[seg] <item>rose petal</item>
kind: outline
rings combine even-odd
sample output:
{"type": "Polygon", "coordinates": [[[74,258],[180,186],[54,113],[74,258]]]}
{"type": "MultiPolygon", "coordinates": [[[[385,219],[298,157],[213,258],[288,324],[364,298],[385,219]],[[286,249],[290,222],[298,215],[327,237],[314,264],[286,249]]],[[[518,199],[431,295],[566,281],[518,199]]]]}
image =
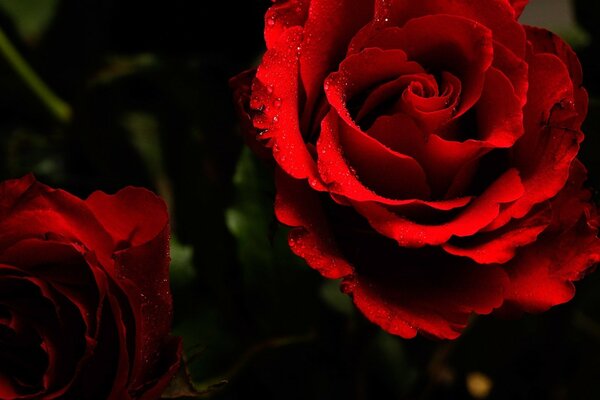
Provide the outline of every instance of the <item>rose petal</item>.
{"type": "Polygon", "coordinates": [[[513,8],[506,0],[475,1],[471,0],[421,0],[417,2],[409,0],[376,0],[376,20],[380,24],[387,26],[402,26],[409,21],[419,17],[440,14],[445,14],[463,17],[483,25],[491,30],[495,39],[510,49],[519,57],[525,57],[525,35],[522,27],[516,20],[513,8]]]}
{"type": "Polygon", "coordinates": [[[557,56],[566,66],[573,84],[574,98],[575,106],[577,114],[577,118],[574,123],[575,129],[579,128],[587,114],[588,108],[588,96],[586,90],[582,87],[583,79],[583,75],[582,68],[577,56],[571,47],[559,37],[545,29],[526,26],[527,38],[532,45],[534,54],[545,53],[549,53],[557,56]]]}
{"type": "Polygon", "coordinates": [[[276,175],[277,196],[275,203],[276,216],[280,222],[295,228],[290,232],[288,240],[290,247],[295,254],[305,259],[310,266],[318,271],[327,278],[337,279],[352,274],[352,268],[344,259],[338,249],[331,232],[317,194],[304,182],[293,178],[277,168],[276,175]]]}
{"type": "Polygon", "coordinates": [[[434,248],[418,249],[403,249],[394,242],[374,235],[364,235],[348,244],[348,252],[356,270],[355,275],[346,279],[342,287],[347,292],[352,295],[357,306],[367,318],[389,332],[409,339],[420,333],[438,338],[451,339],[458,337],[467,323],[471,313],[488,314],[502,304],[506,276],[500,268],[489,266],[484,268],[464,258],[452,257],[434,248]]]}
{"type": "Polygon", "coordinates": [[[258,131],[253,124],[253,116],[256,112],[250,108],[250,101],[252,93],[252,83],[256,75],[256,69],[250,69],[230,79],[229,85],[233,90],[234,103],[240,123],[240,129],[244,140],[247,146],[260,158],[267,160],[272,159],[272,151],[266,147],[264,141],[259,140],[260,136],[258,131]]]}
{"type": "Polygon", "coordinates": [[[300,95],[298,84],[299,53],[298,49],[302,40],[303,33],[301,27],[295,27],[287,30],[283,33],[277,45],[273,47],[266,52],[258,69],[252,90],[252,98],[249,105],[259,113],[254,117],[254,126],[263,132],[262,138],[269,140],[268,146],[272,148],[273,155],[278,164],[289,174],[297,179],[310,178],[314,183],[318,181],[317,165],[308,150],[300,129],[298,100],[300,95]]]}
{"type": "Polygon", "coordinates": [[[514,8],[515,12],[515,16],[518,18],[520,16],[524,9],[527,5],[529,1],[530,0],[508,0],[511,5],[514,8]]]}
{"type": "Polygon", "coordinates": [[[372,1],[339,0],[335,1],[325,0],[311,0],[308,19],[305,24],[304,39],[302,43],[300,59],[300,74],[306,97],[303,116],[303,126],[309,126],[308,122],[311,118],[316,103],[322,93],[325,77],[336,68],[346,52],[347,45],[356,32],[372,18],[374,5],[372,1]]]}
{"type": "Polygon", "coordinates": [[[506,268],[510,281],[506,295],[507,307],[532,312],[539,312],[544,311],[551,307],[568,301],[574,296],[575,290],[572,282],[581,278],[586,274],[589,268],[600,261],[600,240],[596,237],[597,229],[591,228],[583,221],[576,226],[553,237],[545,238],[519,251],[518,255],[506,268]]]}
{"type": "Polygon", "coordinates": [[[572,85],[566,67],[556,56],[545,53],[532,55],[529,63],[530,81],[529,98],[536,99],[527,104],[524,110],[525,120],[525,133],[512,148],[511,164],[516,166],[520,171],[526,191],[524,196],[516,202],[503,210],[497,219],[486,230],[493,230],[505,224],[512,218],[522,218],[535,205],[556,195],[563,187],[569,175],[569,168],[579,149],[583,136],[580,132],[572,128],[574,111],[570,108],[572,96],[572,85]]]}
{"type": "Polygon", "coordinates": [[[113,247],[113,241],[88,207],[82,200],[64,191],[53,189],[38,182],[31,183],[28,178],[22,178],[27,180],[29,188],[18,196],[18,201],[12,205],[10,213],[0,220],[0,251],[25,238],[44,238],[47,233],[63,237],[65,241],[92,249],[104,265],[110,265],[110,257],[113,247]]]}
{"type": "Polygon", "coordinates": [[[480,264],[502,264],[506,263],[514,257],[518,248],[529,244],[535,241],[541,233],[545,231],[551,222],[551,214],[550,209],[546,207],[534,214],[498,230],[488,233],[480,234],[472,238],[466,238],[463,240],[452,240],[442,245],[442,248],[450,254],[458,256],[468,257],[480,264]]]}
{"type": "Polygon", "coordinates": [[[287,29],[297,26],[303,26],[308,16],[308,7],[311,1],[297,0],[288,0],[284,1],[280,1],[272,5],[267,11],[265,15],[265,28],[264,35],[267,49],[274,47],[287,29]]]}
{"type": "Polygon", "coordinates": [[[368,219],[371,226],[381,234],[397,241],[400,246],[407,247],[421,247],[425,245],[439,245],[445,243],[453,236],[465,237],[470,236],[480,231],[498,216],[501,204],[510,203],[522,197],[524,190],[518,173],[515,169],[510,169],[494,182],[482,195],[478,197],[455,217],[451,221],[442,223],[437,225],[423,224],[410,220],[391,211],[384,206],[373,202],[352,202],[356,210],[368,219]]]}
{"type": "Polygon", "coordinates": [[[479,98],[484,82],[484,72],[491,66],[493,59],[493,43],[491,31],[486,27],[471,20],[457,16],[445,15],[428,15],[409,20],[402,28],[394,27],[376,31],[363,43],[361,47],[375,47],[386,50],[393,49],[400,49],[406,52],[409,60],[416,61],[421,65],[429,70],[438,72],[447,71],[458,77],[462,83],[462,90],[461,103],[457,111],[457,115],[461,115],[469,109],[479,98]]]}
{"type": "Polygon", "coordinates": [[[155,368],[161,355],[160,350],[165,337],[169,336],[172,320],[172,302],[168,278],[169,274],[169,228],[167,224],[155,238],[145,244],[120,251],[115,254],[115,268],[117,272],[117,283],[127,294],[135,323],[136,342],[135,353],[132,363],[132,374],[130,380],[131,386],[136,387],[148,381],[147,374],[155,368]]]}
{"type": "Polygon", "coordinates": [[[494,40],[494,60],[492,66],[506,76],[510,81],[516,96],[520,99],[521,106],[525,105],[527,101],[528,81],[528,65],[525,60],[516,56],[512,51],[502,44],[494,40]]]}
{"type": "Polygon", "coordinates": [[[95,215],[97,219],[111,236],[119,249],[141,245],[153,239],[163,231],[168,222],[168,215],[164,201],[148,190],[141,188],[127,187],[112,195],[99,191],[92,193],[84,202],[95,215]],[[147,217],[152,214],[152,218],[147,217]]]}

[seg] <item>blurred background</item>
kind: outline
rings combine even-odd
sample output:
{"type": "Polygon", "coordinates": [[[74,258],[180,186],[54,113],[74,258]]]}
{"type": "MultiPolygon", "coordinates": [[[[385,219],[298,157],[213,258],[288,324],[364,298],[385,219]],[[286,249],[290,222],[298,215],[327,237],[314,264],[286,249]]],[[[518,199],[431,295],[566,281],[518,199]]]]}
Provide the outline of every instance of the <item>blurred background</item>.
{"type": "MultiPolygon", "coordinates": [[[[285,242],[286,229],[276,224],[272,209],[274,191],[270,173],[242,147],[227,81],[231,76],[257,63],[263,50],[262,24],[269,0],[198,1],[178,0],[155,2],[136,0],[0,0],[0,179],[19,177],[33,170],[40,181],[85,197],[97,188],[111,193],[127,185],[145,186],[159,193],[168,202],[172,218],[172,284],[175,300],[174,333],[183,336],[189,370],[196,389],[215,399],[416,399],[600,399],[600,274],[595,273],[579,283],[575,300],[541,315],[527,315],[513,321],[490,317],[478,318],[458,341],[446,342],[423,339],[404,340],[388,335],[365,320],[338,289],[338,282],[325,280],[290,253],[285,242]]],[[[573,45],[583,62],[586,86],[592,98],[581,158],[590,170],[589,185],[600,190],[600,60],[600,3],[596,0],[533,0],[521,20],[551,29],[573,45]]],[[[182,377],[170,396],[193,392],[182,377]]]]}

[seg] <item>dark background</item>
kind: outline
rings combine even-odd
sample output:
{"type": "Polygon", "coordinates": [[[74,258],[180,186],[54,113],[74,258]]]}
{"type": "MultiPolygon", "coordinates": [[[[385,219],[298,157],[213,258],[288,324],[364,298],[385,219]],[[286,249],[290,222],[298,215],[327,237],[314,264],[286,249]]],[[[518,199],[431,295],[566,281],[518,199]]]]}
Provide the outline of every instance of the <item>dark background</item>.
{"type": "MultiPolygon", "coordinates": [[[[133,0],[0,0],[0,29],[56,96],[43,102],[0,54],[0,179],[18,177],[33,171],[42,182],[85,196],[97,189],[113,192],[127,185],[145,186],[161,194],[168,202],[172,217],[172,284],[175,302],[175,333],[183,336],[190,372],[199,390],[228,379],[209,395],[215,399],[570,399],[600,399],[600,273],[593,274],[577,284],[576,299],[540,315],[526,315],[514,320],[478,317],[458,341],[404,340],[389,335],[367,322],[339,291],[337,282],[325,280],[290,253],[285,242],[286,229],[276,224],[272,210],[274,191],[269,171],[243,149],[227,83],[229,77],[257,63],[263,50],[262,33],[263,15],[269,0],[205,1],[176,0],[157,2],[133,0]]],[[[600,71],[596,57],[600,43],[600,4],[597,0],[577,1],[576,8],[561,0],[534,0],[523,20],[554,29],[575,47],[581,59],[592,100],[581,157],[590,170],[590,186],[600,189],[600,71]]]]}

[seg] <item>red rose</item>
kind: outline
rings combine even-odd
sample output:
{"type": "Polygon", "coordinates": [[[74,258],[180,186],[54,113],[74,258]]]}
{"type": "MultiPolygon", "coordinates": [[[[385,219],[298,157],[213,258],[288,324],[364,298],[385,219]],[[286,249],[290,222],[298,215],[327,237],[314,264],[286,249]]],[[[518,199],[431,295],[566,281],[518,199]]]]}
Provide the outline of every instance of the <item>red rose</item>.
{"type": "Polygon", "coordinates": [[[63,191],[51,189],[29,177],[0,183],[0,399],[157,399],[179,366],[181,348],[180,339],[169,336],[172,308],[168,277],[169,253],[168,240],[169,234],[168,217],[164,202],[147,190],[129,187],[112,196],[97,191],[84,201],[63,191]]]}
{"type": "Polygon", "coordinates": [[[342,286],[365,316],[393,334],[411,338],[419,332],[441,338],[457,338],[472,313],[487,314],[498,308],[535,312],[569,300],[574,295],[573,283],[600,259],[596,213],[583,186],[587,173],[576,157],[583,135],[579,130],[587,108],[587,95],[582,86],[582,70],[574,53],[561,39],[542,29],[524,26],[516,22],[526,0],[290,0],[276,2],[266,13],[265,39],[268,48],[258,69],[232,80],[243,114],[253,122],[246,130],[248,140],[270,150],[277,165],[276,215],[281,222],[295,228],[288,239],[292,250],[327,278],[343,279],[342,286]]]}

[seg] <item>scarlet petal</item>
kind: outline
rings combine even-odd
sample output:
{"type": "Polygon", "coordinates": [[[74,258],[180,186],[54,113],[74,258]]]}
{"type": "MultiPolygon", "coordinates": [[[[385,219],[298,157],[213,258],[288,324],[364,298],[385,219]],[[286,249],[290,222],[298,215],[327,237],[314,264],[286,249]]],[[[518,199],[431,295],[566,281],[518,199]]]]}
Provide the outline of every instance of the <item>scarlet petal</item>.
{"type": "Polygon", "coordinates": [[[426,198],[428,194],[428,188],[425,175],[421,168],[413,158],[394,152],[368,136],[352,127],[349,127],[332,111],[323,121],[321,135],[317,144],[319,155],[318,164],[322,179],[328,184],[330,190],[351,199],[362,201],[380,199],[402,200],[414,198],[426,198]],[[372,157],[361,157],[360,146],[366,146],[363,150],[372,157]],[[377,180],[377,177],[384,175],[392,180],[377,180]],[[372,184],[371,188],[366,188],[368,184],[372,184]],[[392,196],[400,194],[397,198],[392,196]],[[378,159],[373,159],[374,154],[378,159]],[[392,183],[396,187],[390,187],[392,183]]]}
{"type": "Polygon", "coordinates": [[[355,209],[368,219],[371,226],[381,234],[397,241],[400,246],[413,247],[421,247],[425,245],[439,245],[445,243],[453,236],[465,237],[471,236],[480,231],[498,216],[501,204],[513,202],[523,196],[524,189],[517,171],[512,168],[492,184],[482,195],[478,197],[455,218],[448,222],[437,225],[422,224],[408,219],[393,212],[381,204],[369,202],[353,202],[355,209]]]}
{"type": "Polygon", "coordinates": [[[164,341],[169,335],[172,319],[172,303],[170,289],[168,281],[169,273],[169,226],[163,226],[163,230],[151,240],[143,244],[120,251],[115,254],[116,282],[128,296],[135,320],[136,346],[136,352],[132,364],[131,386],[135,387],[148,381],[148,374],[155,368],[159,362],[158,356],[162,355],[161,349],[164,341]]]}
{"type": "Polygon", "coordinates": [[[525,36],[522,26],[516,21],[514,9],[506,0],[492,0],[486,1],[460,0],[449,1],[445,0],[422,0],[417,2],[408,0],[376,0],[376,19],[379,24],[386,26],[401,26],[413,19],[423,16],[435,14],[445,14],[463,17],[485,26],[493,32],[494,38],[509,48],[519,57],[525,57],[525,36]]]}
{"type": "Polygon", "coordinates": [[[340,253],[329,226],[317,193],[310,188],[306,182],[294,179],[281,170],[276,169],[276,178],[277,195],[275,205],[276,216],[280,222],[295,228],[290,232],[288,241],[293,252],[306,260],[309,265],[328,278],[336,279],[344,277],[352,273],[352,268],[340,253]]]}
{"type": "Polygon", "coordinates": [[[535,241],[541,233],[545,231],[551,222],[551,211],[547,208],[545,208],[534,215],[526,217],[499,230],[488,233],[482,233],[473,238],[466,238],[463,240],[450,241],[441,246],[450,254],[468,257],[480,264],[504,264],[514,257],[518,248],[529,244],[535,241]]]}
{"type": "Polygon", "coordinates": [[[308,7],[311,1],[295,0],[279,1],[272,5],[265,14],[265,30],[264,35],[267,48],[269,49],[275,46],[282,35],[288,29],[297,26],[303,26],[308,16],[308,7]]]}
{"type": "Polygon", "coordinates": [[[16,205],[20,197],[25,194],[30,187],[34,184],[35,180],[33,175],[29,174],[19,179],[15,179],[4,181],[0,183],[0,218],[4,217],[5,213],[10,212],[10,208],[16,205]]]}
{"type": "Polygon", "coordinates": [[[373,15],[374,4],[372,0],[339,0],[335,1],[325,0],[311,0],[310,3],[308,19],[305,25],[304,34],[301,50],[300,69],[301,79],[306,95],[306,102],[304,106],[303,126],[307,125],[306,121],[310,119],[317,100],[321,96],[325,77],[334,70],[343,58],[350,40],[359,29],[370,21],[373,15]]]}
{"type": "Polygon", "coordinates": [[[0,232],[0,251],[25,238],[43,238],[46,233],[62,236],[65,241],[81,244],[95,251],[97,257],[102,260],[103,265],[110,265],[109,258],[114,246],[114,242],[96,218],[84,201],[64,191],[50,188],[38,182],[31,182],[30,178],[24,178],[27,182],[25,186],[17,182],[3,188],[8,188],[13,195],[18,194],[13,200],[10,212],[4,215],[0,222],[2,228],[0,232]],[[22,193],[21,189],[27,185],[27,190],[22,193]]]}
{"type": "Polygon", "coordinates": [[[389,148],[396,152],[408,155],[419,161],[425,146],[427,135],[418,127],[412,118],[402,113],[391,115],[383,115],[376,119],[372,126],[368,129],[367,134],[389,148]]]}
{"type": "Polygon", "coordinates": [[[520,16],[524,9],[527,5],[529,1],[530,0],[508,0],[514,9],[515,11],[515,16],[518,18],[520,16]]]}
{"type": "Polygon", "coordinates": [[[459,115],[464,113],[476,103],[483,87],[484,72],[491,66],[493,59],[493,43],[491,31],[486,27],[471,20],[457,16],[445,15],[428,15],[409,20],[402,28],[387,28],[376,32],[363,43],[363,47],[377,47],[383,49],[401,49],[406,52],[409,60],[418,62],[423,66],[436,71],[447,71],[458,77],[462,82],[461,103],[457,111],[459,115]]]}
{"type": "Polygon", "coordinates": [[[245,142],[257,156],[263,159],[268,160],[272,158],[272,151],[266,147],[264,141],[259,140],[260,134],[253,124],[253,116],[255,112],[251,109],[250,104],[252,83],[256,75],[256,69],[250,69],[230,79],[229,84],[233,91],[233,95],[236,111],[238,115],[240,123],[240,129],[245,142]]]}
{"type": "Polygon", "coordinates": [[[112,195],[98,191],[91,194],[85,202],[95,215],[98,220],[120,248],[136,246],[146,243],[160,234],[168,223],[168,215],[164,201],[148,190],[141,188],[127,187],[112,195]],[[152,214],[152,218],[147,217],[152,214]]]}
{"type": "Polygon", "coordinates": [[[524,59],[516,56],[512,51],[502,44],[494,40],[494,56],[493,67],[500,71],[510,80],[516,96],[520,99],[521,106],[525,105],[527,101],[528,81],[528,66],[524,59]]]}
{"type": "Polygon", "coordinates": [[[466,326],[471,313],[488,314],[502,304],[504,287],[507,281],[505,273],[499,267],[489,266],[483,268],[467,259],[450,256],[437,249],[403,249],[394,242],[373,235],[373,240],[365,237],[353,244],[355,258],[351,258],[356,270],[354,277],[346,280],[343,288],[352,295],[357,306],[367,318],[389,332],[407,338],[413,338],[418,332],[426,335],[444,339],[453,339],[459,336],[462,330],[466,326]]]}
{"type": "Polygon", "coordinates": [[[250,104],[253,109],[257,110],[257,114],[254,118],[254,126],[263,133],[261,137],[268,141],[268,146],[272,148],[273,155],[278,164],[289,174],[298,179],[309,178],[318,179],[316,163],[309,152],[300,129],[299,110],[298,100],[300,96],[299,85],[299,59],[298,48],[301,44],[303,32],[301,27],[295,27],[287,30],[282,34],[277,45],[267,51],[259,68],[252,88],[253,92],[250,104]]]}
{"type": "Polygon", "coordinates": [[[569,108],[573,97],[572,84],[565,65],[554,55],[544,53],[532,55],[529,64],[530,81],[529,98],[534,99],[527,104],[524,110],[525,126],[525,133],[513,146],[511,163],[519,169],[526,189],[525,194],[521,199],[505,209],[487,230],[493,230],[505,224],[512,218],[523,218],[534,205],[553,197],[562,189],[569,175],[570,166],[578,151],[583,135],[573,125],[575,112],[569,108]]]}
{"type": "Polygon", "coordinates": [[[586,116],[588,109],[588,96],[586,90],[582,87],[583,79],[583,74],[581,65],[575,53],[571,47],[560,38],[554,34],[544,29],[526,26],[527,39],[533,46],[533,52],[536,54],[543,53],[547,53],[555,55],[564,63],[568,70],[573,86],[575,107],[578,115],[575,125],[578,129],[586,116]]]}
{"type": "Polygon", "coordinates": [[[520,251],[514,261],[507,266],[506,270],[510,278],[510,284],[507,291],[506,298],[508,306],[530,312],[539,312],[544,311],[553,306],[569,301],[575,293],[573,282],[583,277],[589,268],[600,261],[600,241],[596,236],[597,230],[589,227],[583,220],[581,223],[569,230],[552,237],[542,239],[520,251]]]}
{"type": "Polygon", "coordinates": [[[487,71],[486,76],[485,85],[481,97],[476,106],[476,115],[478,131],[474,134],[481,140],[494,147],[507,148],[513,145],[516,140],[524,134],[522,105],[520,99],[516,96],[512,86],[507,77],[498,70],[492,67],[487,71]]]}

